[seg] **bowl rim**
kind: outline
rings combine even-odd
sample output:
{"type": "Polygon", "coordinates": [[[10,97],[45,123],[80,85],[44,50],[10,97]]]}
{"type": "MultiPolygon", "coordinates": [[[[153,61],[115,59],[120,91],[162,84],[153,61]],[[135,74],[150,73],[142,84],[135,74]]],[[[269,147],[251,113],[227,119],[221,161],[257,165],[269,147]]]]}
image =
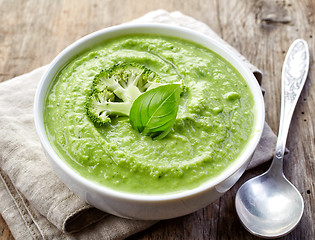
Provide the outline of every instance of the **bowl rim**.
{"type": "MultiPolygon", "coordinates": [[[[154,202],[169,201],[189,197],[200,194],[213,188],[226,180],[241,168],[251,156],[254,152],[259,142],[263,131],[265,115],[265,110],[263,98],[259,85],[253,74],[239,57],[235,53],[220,42],[204,34],[191,29],[174,25],[155,23],[128,23],[99,30],[85,36],[74,42],[63,50],[55,57],[42,77],[36,90],[34,102],[34,117],[35,127],[41,143],[44,149],[58,167],[62,169],[73,180],[82,185],[86,188],[91,189],[106,196],[119,199],[123,199],[131,201],[154,202]],[[158,32],[159,35],[170,36],[177,36],[176,34],[181,34],[178,38],[185,39],[203,46],[217,53],[232,65],[243,77],[250,86],[255,101],[256,115],[254,132],[250,140],[236,159],[218,175],[204,182],[196,188],[175,192],[159,194],[142,194],[119,191],[103,185],[83,177],[65,161],[60,158],[51,145],[48,139],[44,124],[43,115],[44,103],[46,99],[47,93],[50,89],[56,75],[62,68],[56,66],[62,62],[61,66],[64,66],[76,55],[71,53],[92,41],[96,39],[111,39],[115,37],[103,37],[112,34],[121,36],[129,34],[133,32],[137,34],[142,33],[154,33],[158,32]],[[207,44],[218,47],[216,49],[210,48],[203,44],[207,44]],[[73,57],[70,57],[65,61],[68,55],[73,57]],[[227,55],[230,60],[226,59],[227,55]],[[218,53],[218,50],[223,52],[218,53]],[[232,64],[231,60],[235,61],[232,64]]],[[[87,50],[88,46],[81,49],[87,50]]]]}

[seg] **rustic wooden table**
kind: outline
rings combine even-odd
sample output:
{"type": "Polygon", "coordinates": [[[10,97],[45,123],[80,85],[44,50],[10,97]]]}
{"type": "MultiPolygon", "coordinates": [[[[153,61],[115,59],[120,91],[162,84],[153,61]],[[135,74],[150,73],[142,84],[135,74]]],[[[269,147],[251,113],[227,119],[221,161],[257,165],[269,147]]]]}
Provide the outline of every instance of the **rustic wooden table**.
{"type": "MultiPolygon", "coordinates": [[[[315,147],[315,111],[311,110],[315,103],[315,85],[311,83],[315,76],[314,67],[315,31],[315,0],[309,0],[278,0],[160,0],[147,1],[143,0],[88,1],[80,0],[67,1],[61,0],[42,1],[38,0],[0,0],[0,82],[30,71],[51,61],[61,50],[74,41],[87,34],[99,29],[128,21],[141,16],[147,12],[161,8],[170,11],[178,10],[207,24],[225,40],[237,49],[265,73],[262,86],[265,88],[266,118],[272,129],[277,133],[280,108],[280,89],[281,67],[286,52],[291,42],[297,38],[304,38],[309,44],[311,55],[310,70],[308,78],[295,112],[291,125],[287,146],[292,152],[285,158],[284,169],[285,175],[301,191],[305,205],[305,209],[301,222],[294,231],[282,239],[314,239],[315,233],[315,163],[314,159],[315,147]]],[[[240,185],[246,180],[266,170],[270,164],[265,165],[246,173],[236,185],[222,197],[207,207],[187,216],[179,218],[160,222],[149,229],[130,237],[130,239],[256,239],[245,230],[240,223],[236,214],[234,203],[235,194],[240,185]]],[[[0,238],[5,240],[13,238],[8,227],[0,215],[0,238]]]]}

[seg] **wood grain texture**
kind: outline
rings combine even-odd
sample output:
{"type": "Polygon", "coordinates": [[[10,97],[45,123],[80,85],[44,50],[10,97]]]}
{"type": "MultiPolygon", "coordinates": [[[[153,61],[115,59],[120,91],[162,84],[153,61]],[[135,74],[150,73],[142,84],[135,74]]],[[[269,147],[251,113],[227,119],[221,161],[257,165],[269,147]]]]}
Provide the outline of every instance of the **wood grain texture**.
{"type": "MultiPolygon", "coordinates": [[[[207,24],[225,40],[237,49],[264,72],[263,86],[266,90],[265,100],[266,106],[266,119],[273,130],[277,133],[280,109],[280,83],[282,63],[286,52],[292,41],[298,38],[303,38],[308,42],[311,54],[311,67],[308,78],[292,120],[287,146],[291,152],[285,159],[284,168],[285,175],[301,191],[305,204],[305,209],[301,222],[296,229],[282,239],[290,240],[297,239],[314,239],[315,213],[315,163],[314,159],[315,147],[315,137],[314,133],[315,119],[315,112],[312,108],[315,104],[315,87],[312,83],[315,76],[313,54],[315,46],[314,40],[315,0],[286,1],[274,0],[165,0],[154,1],[132,0],[99,1],[75,0],[71,1],[55,0],[0,0],[0,82],[30,71],[51,61],[61,50],[74,41],[87,34],[99,29],[128,21],[141,16],[150,11],[162,8],[169,11],[180,11],[207,24]]],[[[247,172],[235,186],[222,197],[207,207],[187,216],[161,222],[148,229],[129,238],[130,239],[257,239],[246,231],[240,223],[235,212],[234,201],[235,194],[240,185],[248,179],[266,170],[270,164],[265,164],[257,169],[247,172]]],[[[4,220],[0,217],[0,239],[7,240],[13,238],[4,220]]]]}
{"type": "Polygon", "coordinates": [[[14,240],[13,236],[12,236],[10,231],[7,225],[2,217],[0,215],[0,239],[7,240],[14,240]]]}

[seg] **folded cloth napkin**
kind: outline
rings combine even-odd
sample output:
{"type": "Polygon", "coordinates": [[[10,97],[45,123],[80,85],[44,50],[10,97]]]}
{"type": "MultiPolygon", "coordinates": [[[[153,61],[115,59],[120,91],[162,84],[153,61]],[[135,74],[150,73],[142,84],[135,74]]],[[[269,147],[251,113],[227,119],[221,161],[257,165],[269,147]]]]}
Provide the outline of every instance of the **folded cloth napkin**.
{"type": "MultiPolygon", "coordinates": [[[[7,223],[15,239],[123,239],[152,225],[157,221],[142,221],[128,220],[110,215],[92,207],[71,192],[57,177],[46,159],[35,131],[33,120],[33,103],[36,86],[48,66],[44,66],[26,74],[0,84],[0,208],[0,212],[7,223]]],[[[149,22],[179,25],[199,31],[222,42],[238,54],[254,74],[260,83],[262,76],[260,71],[215,34],[208,26],[179,12],[169,13],[163,10],[158,10],[149,13],[142,17],[131,22],[149,22]]],[[[271,159],[276,137],[266,123],[263,135],[249,167],[253,167],[271,159]]]]}

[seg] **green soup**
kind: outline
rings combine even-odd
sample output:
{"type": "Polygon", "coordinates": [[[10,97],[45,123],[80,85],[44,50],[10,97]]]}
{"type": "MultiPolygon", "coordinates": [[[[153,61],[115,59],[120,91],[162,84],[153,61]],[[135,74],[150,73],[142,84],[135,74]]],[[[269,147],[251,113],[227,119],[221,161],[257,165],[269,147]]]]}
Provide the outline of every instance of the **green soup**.
{"type": "Polygon", "coordinates": [[[237,158],[252,135],[253,127],[255,121],[253,96],[246,82],[235,68],[223,58],[211,51],[201,46],[182,39],[152,35],[137,35],[125,36],[106,41],[101,46],[96,46],[76,57],[59,72],[46,98],[44,116],[44,120],[49,140],[61,158],[80,174],[86,178],[113,189],[120,191],[144,194],[151,194],[172,193],[194,188],[219,174],[237,158]],[[180,99],[180,104],[175,123],[170,133],[164,138],[160,140],[154,140],[150,137],[144,136],[131,127],[128,117],[119,117],[113,118],[111,123],[101,127],[95,125],[86,114],[86,101],[91,92],[91,87],[94,77],[102,71],[120,63],[135,63],[143,65],[159,75],[164,83],[174,83],[181,80],[186,88],[180,99]]]}

